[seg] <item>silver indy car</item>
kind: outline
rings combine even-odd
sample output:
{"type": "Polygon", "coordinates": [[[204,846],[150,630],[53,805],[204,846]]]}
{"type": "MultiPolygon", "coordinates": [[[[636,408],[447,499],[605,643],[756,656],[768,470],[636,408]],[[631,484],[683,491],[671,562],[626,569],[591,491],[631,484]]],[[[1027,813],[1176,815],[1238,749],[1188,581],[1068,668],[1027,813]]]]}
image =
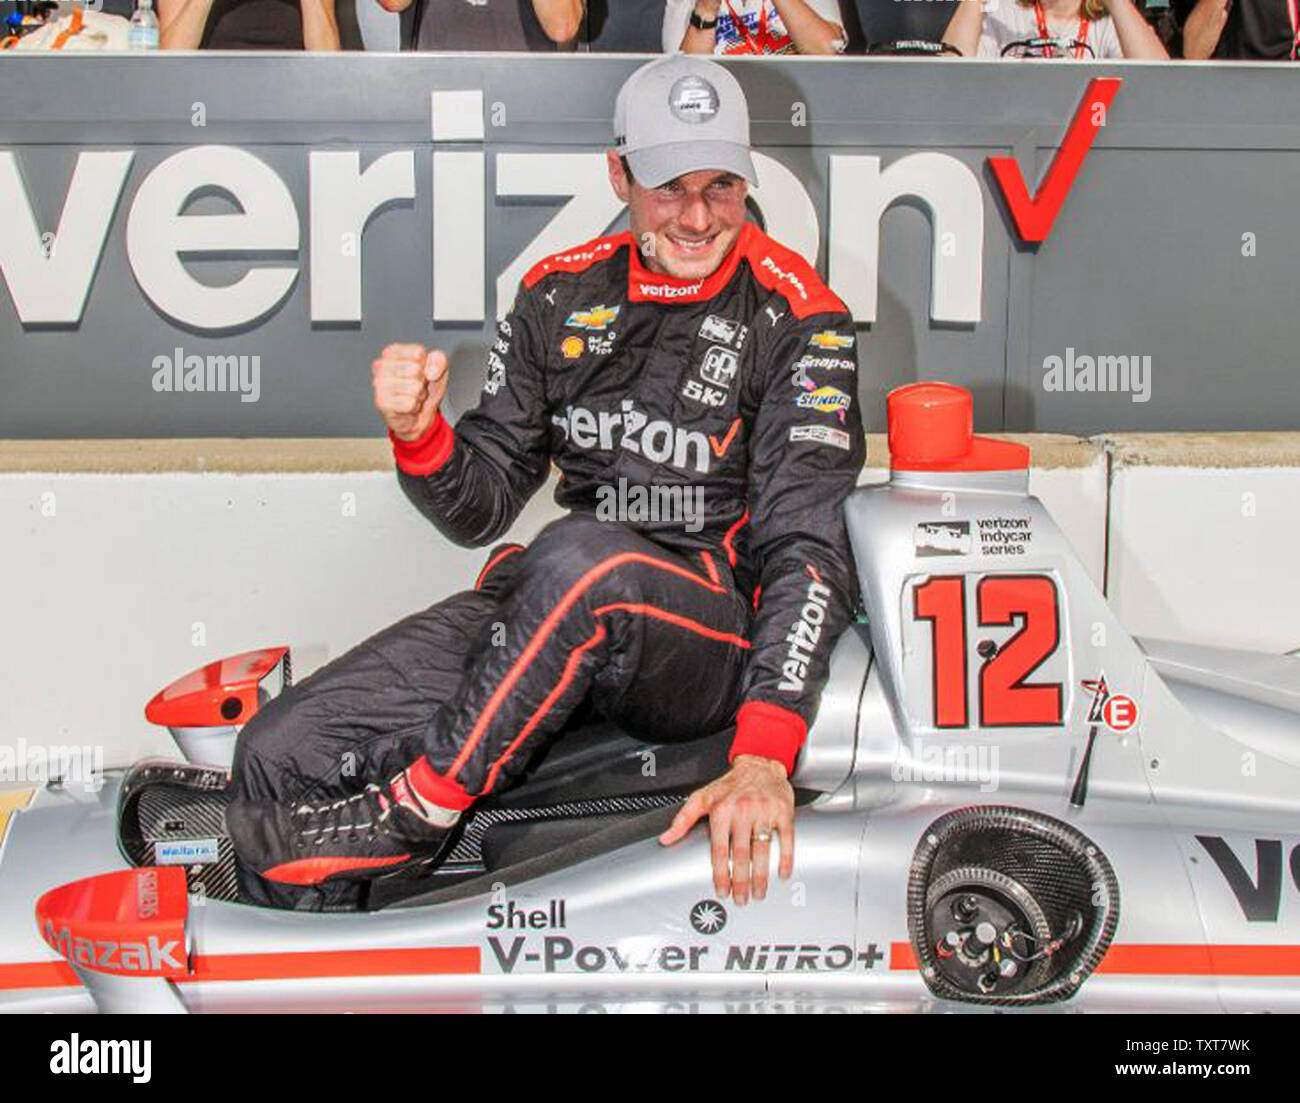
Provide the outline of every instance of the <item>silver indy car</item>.
{"type": "Polygon", "coordinates": [[[1043,505],[1028,493],[1028,451],[1019,444],[972,435],[970,395],[955,386],[921,383],[889,396],[890,481],[857,490],[845,505],[865,612],[835,645],[829,682],[793,779],[798,798],[795,876],[745,908],[713,898],[707,830],[667,849],[656,842],[684,795],[725,769],[728,731],[685,745],[648,746],[604,725],[577,729],[555,742],[522,783],[475,806],[449,856],[428,876],[377,882],[367,912],[326,914],[267,910],[238,902],[221,793],[239,725],[288,682],[289,649],[276,647],[215,662],[161,690],[145,714],[171,729],[185,761],[147,761],[109,775],[97,792],[55,782],[35,792],[0,794],[0,1008],[13,1011],[195,1012],[351,1010],[762,1009],[779,1005],[895,1010],[1300,1011],[1300,658],[1134,639],[1120,625],[1043,505]],[[187,800],[160,783],[179,770],[193,783],[187,800]]]}

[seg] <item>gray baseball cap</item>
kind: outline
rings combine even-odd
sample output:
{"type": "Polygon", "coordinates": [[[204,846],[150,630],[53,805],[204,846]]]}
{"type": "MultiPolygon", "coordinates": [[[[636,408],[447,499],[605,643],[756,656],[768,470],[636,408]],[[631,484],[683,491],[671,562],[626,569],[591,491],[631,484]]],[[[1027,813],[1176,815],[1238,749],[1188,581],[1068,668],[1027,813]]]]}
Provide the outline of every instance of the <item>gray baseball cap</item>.
{"type": "Polygon", "coordinates": [[[636,179],[646,187],[657,187],[688,172],[706,169],[730,171],[757,185],[757,178],[749,147],[749,117],[746,99],[738,82],[726,69],[711,60],[677,53],[651,62],[636,70],[623,84],[616,101],[614,121],[615,151],[626,158],[636,179]]]}

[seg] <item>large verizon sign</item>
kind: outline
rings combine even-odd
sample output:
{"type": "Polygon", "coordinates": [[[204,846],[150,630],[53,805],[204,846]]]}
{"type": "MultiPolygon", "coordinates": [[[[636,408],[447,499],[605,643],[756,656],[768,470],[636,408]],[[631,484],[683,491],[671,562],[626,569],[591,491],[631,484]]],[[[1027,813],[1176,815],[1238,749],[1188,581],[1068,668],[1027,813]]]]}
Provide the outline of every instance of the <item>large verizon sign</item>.
{"type": "MultiPolygon", "coordinates": [[[[602,153],[501,153],[493,155],[460,142],[444,150],[435,139],[427,153],[409,149],[385,153],[362,169],[359,151],[307,151],[309,184],[304,211],[280,176],[252,151],[228,145],[199,145],[176,152],[157,165],[125,196],[136,150],[81,152],[67,186],[56,230],[42,230],[32,209],[31,187],[51,188],[55,181],[25,181],[20,153],[0,150],[0,208],[8,213],[8,229],[0,239],[0,270],[22,324],[79,324],[110,233],[124,233],[128,262],[139,289],[160,312],[178,325],[205,332],[254,327],[279,307],[304,272],[309,284],[312,322],[360,322],[363,313],[362,268],[367,224],[383,207],[415,197],[417,168],[432,175],[432,224],[411,227],[412,240],[428,240],[431,271],[430,317],[437,322],[482,322],[487,315],[488,157],[498,198],[547,197],[567,200],[549,222],[495,278],[495,313],[506,313],[521,275],[538,259],[605,232],[622,208],[608,185],[602,153]],[[232,282],[217,286],[196,279],[185,262],[220,256],[274,259],[251,267],[232,282]],[[228,213],[186,213],[196,195],[222,193],[234,208],[228,213]],[[301,261],[304,215],[308,226],[309,260],[301,261]]],[[[881,215],[894,203],[909,201],[923,205],[931,221],[930,318],[940,323],[980,322],[985,208],[980,179],[961,159],[939,152],[916,152],[885,162],[875,155],[830,155],[827,211],[827,277],[861,323],[876,321],[881,215]]],[[[1013,159],[994,159],[993,172],[1024,239],[1044,239],[1120,82],[1093,80],[1039,195],[1031,200],[1013,159]]],[[[817,262],[821,235],[817,206],[799,179],[777,159],[759,153],[756,198],[773,236],[817,262]]],[[[478,93],[453,92],[460,112],[478,93]]],[[[386,217],[414,218],[408,209],[386,217]]],[[[439,94],[434,94],[435,138],[439,94]]]]}
{"type": "MultiPolygon", "coordinates": [[[[230,146],[204,145],[177,152],[147,173],[129,197],[124,195],[135,151],[82,152],[68,184],[58,228],[49,233],[37,225],[18,153],[0,151],[0,204],[10,223],[0,242],[0,270],[23,324],[74,324],[80,321],[109,234],[124,232],[129,266],[144,296],[177,324],[205,331],[251,326],[275,310],[303,274],[310,282],[310,315],[313,322],[353,322],[362,319],[362,266],[366,224],[382,206],[415,197],[416,151],[389,152],[362,169],[359,152],[308,152],[310,186],[304,211],[275,171],[251,151],[230,146]],[[242,255],[277,258],[220,287],[193,277],[185,261],[242,255]],[[239,209],[223,215],[184,213],[193,198],[216,189],[239,209]],[[310,238],[309,261],[300,261],[304,215],[310,238]]],[[[934,224],[931,317],[938,322],[979,322],[984,223],[982,188],[975,173],[954,156],[934,152],[905,155],[887,166],[876,156],[831,156],[828,279],[861,322],[875,321],[880,217],[888,206],[907,197],[925,204],[934,224]]],[[[432,178],[432,226],[411,226],[412,239],[429,241],[434,322],[480,322],[486,317],[486,152],[437,151],[422,155],[432,178]]],[[[496,153],[496,197],[564,197],[568,202],[495,279],[495,311],[505,313],[523,273],[537,260],[605,232],[622,207],[608,185],[602,153],[496,153]]],[[[816,261],[820,234],[817,211],[806,189],[778,160],[758,154],[760,185],[755,194],[773,236],[816,261]]],[[[415,218],[408,210],[385,216],[415,218]]]]}

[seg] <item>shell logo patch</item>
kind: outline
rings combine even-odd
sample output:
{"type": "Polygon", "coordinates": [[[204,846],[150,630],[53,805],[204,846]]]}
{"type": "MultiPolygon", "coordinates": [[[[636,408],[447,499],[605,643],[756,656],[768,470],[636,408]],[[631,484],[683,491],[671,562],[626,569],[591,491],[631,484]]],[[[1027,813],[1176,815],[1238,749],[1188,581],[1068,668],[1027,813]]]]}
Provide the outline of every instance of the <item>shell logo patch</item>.
{"type": "Polygon", "coordinates": [[[574,311],[569,316],[565,324],[569,327],[580,328],[588,330],[603,330],[618,317],[620,309],[619,305],[611,308],[601,304],[586,310],[574,311]]]}
{"type": "Polygon", "coordinates": [[[561,343],[561,352],[566,360],[573,360],[579,358],[585,350],[585,344],[582,338],[577,336],[569,336],[561,343]]]}
{"type": "Polygon", "coordinates": [[[827,330],[813,334],[809,341],[809,346],[824,349],[841,349],[852,347],[854,343],[855,337],[842,335],[831,330],[827,330]]]}

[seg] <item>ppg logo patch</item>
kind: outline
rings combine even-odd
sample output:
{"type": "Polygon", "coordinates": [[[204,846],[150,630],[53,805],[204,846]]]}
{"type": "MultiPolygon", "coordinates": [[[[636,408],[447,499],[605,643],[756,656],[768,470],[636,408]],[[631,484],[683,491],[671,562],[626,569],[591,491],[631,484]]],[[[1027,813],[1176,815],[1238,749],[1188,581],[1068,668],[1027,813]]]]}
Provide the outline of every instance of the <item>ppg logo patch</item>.
{"type": "Polygon", "coordinates": [[[716,386],[728,387],[736,374],[738,366],[738,358],[735,352],[719,346],[712,346],[708,351],[699,369],[702,379],[716,386]]]}
{"type": "Polygon", "coordinates": [[[701,77],[691,75],[681,78],[672,86],[669,96],[669,104],[672,114],[679,120],[691,123],[700,123],[709,121],[717,114],[719,106],[719,97],[713,86],[701,77]]]}

